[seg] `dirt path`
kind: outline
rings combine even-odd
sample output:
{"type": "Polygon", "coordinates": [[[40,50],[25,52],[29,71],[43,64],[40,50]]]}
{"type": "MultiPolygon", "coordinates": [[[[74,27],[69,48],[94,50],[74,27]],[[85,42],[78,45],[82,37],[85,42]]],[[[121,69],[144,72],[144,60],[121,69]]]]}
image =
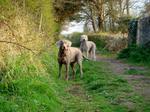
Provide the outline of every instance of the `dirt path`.
{"type": "Polygon", "coordinates": [[[150,101],[150,78],[149,76],[145,76],[145,74],[143,74],[149,72],[148,68],[147,68],[140,66],[135,66],[124,63],[122,61],[111,58],[101,57],[103,56],[97,56],[97,60],[100,61],[104,62],[109,63],[110,66],[109,66],[112,71],[117,75],[121,75],[131,84],[135,91],[136,92],[143,96],[145,99],[146,100],[150,101]],[[129,71],[139,71],[139,74],[138,72],[136,73],[132,72],[134,73],[127,74],[126,72],[129,71]]]}
{"type": "Polygon", "coordinates": [[[64,99],[67,100],[71,103],[68,105],[70,106],[66,105],[65,110],[65,112],[100,112],[98,108],[97,110],[97,106],[96,108],[91,97],[87,92],[85,88],[83,88],[83,84],[78,82],[77,84],[76,82],[72,84],[66,89],[66,92],[70,94],[71,95],[69,99],[64,99]]]}
{"type": "MultiPolygon", "coordinates": [[[[116,102],[118,109],[120,105],[122,105],[128,109],[128,112],[133,111],[137,108],[141,109],[137,112],[142,112],[145,107],[138,107],[140,103],[140,101],[144,101],[142,106],[146,104],[147,107],[147,102],[150,102],[150,76],[143,74],[148,72],[147,68],[140,66],[135,66],[127,64],[119,60],[117,60],[113,58],[104,57],[100,56],[97,56],[97,61],[108,63],[105,65],[110,65],[103,68],[107,68],[114,72],[110,75],[116,75],[116,77],[120,76],[128,81],[128,83],[132,86],[134,91],[129,93],[129,94],[125,92],[121,92],[124,94],[116,93],[120,95],[120,96],[115,97],[112,101],[116,102]],[[140,97],[141,98],[145,100],[136,101],[138,100],[133,100],[134,98],[136,98],[131,95],[135,93],[137,93],[140,97]],[[129,74],[125,72],[131,71],[133,71],[129,74]],[[130,99],[131,97],[131,101],[130,99]]],[[[114,104],[112,104],[108,101],[111,100],[103,95],[104,91],[98,92],[101,95],[94,94],[93,95],[94,91],[92,92],[86,88],[84,87],[88,86],[89,87],[83,80],[77,79],[77,80],[69,82],[69,84],[65,89],[65,93],[67,93],[64,97],[64,101],[66,101],[65,107],[65,111],[63,112],[101,112],[103,109],[103,112],[107,111],[107,106],[113,106],[114,108],[114,104]]],[[[104,90],[106,94],[107,89],[106,88],[104,90]]],[[[109,109],[112,110],[109,112],[113,111],[113,108],[109,109]]],[[[99,64],[99,66],[98,67],[103,65],[99,64]]],[[[112,95],[113,97],[113,94],[109,95],[111,96],[112,95]]],[[[95,68],[96,70],[99,68],[95,68]]],[[[108,75],[107,71],[105,71],[108,75]]],[[[105,74],[105,73],[103,74],[104,76],[105,74]]],[[[103,79],[103,77],[100,78],[103,79]]],[[[94,72],[89,72],[92,73],[94,72]]]]}

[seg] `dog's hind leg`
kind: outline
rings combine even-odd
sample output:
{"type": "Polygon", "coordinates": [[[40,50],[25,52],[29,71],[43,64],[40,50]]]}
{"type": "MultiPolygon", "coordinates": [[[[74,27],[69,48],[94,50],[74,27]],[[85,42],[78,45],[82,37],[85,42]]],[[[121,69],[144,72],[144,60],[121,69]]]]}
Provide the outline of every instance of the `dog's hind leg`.
{"type": "Polygon", "coordinates": [[[67,64],[65,65],[66,69],[66,74],[65,79],[68,80],[69,78],[69,74],[68,76],[69,72],[69,64],[67,64]]]}

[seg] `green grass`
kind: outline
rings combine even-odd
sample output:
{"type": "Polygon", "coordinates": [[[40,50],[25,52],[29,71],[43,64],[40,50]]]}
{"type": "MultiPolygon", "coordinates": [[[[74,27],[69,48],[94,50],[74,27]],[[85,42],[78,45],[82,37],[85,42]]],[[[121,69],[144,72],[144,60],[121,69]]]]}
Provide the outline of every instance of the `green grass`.
{"type": "Polygon", "coordinates": [[[55,91],[52,88],[52,82],[50,82],[50,80],[45,77],[28,77],[23,79],[17,80],[12,82],[13,85],[10,86],[8,90],[1,92],[1,97],[0,110],[3,112],[35,112],[39,111],[46,112],[53,111],[60,112],[61,108],[61,106],[56,93],[55,95],[55,91]],[[16,88],[14,89],[12,91],[12,88],[16,88]]]}
{"type": "Polygon", "coordinates": [[[51,112],[60,112],[62,108],[60,99],[57,97],[58,91],[54,90],[59,87],[57,87],[57,85],[54,80],[55,76],[53,76],[52,72],[56,74],[55,70],[57,70],[56,66],[52,66],[57,63],[55,59],[56,55],[53,55],[53,53],[45,53],[41,55],[43,56],[38,57],[30,55],[21,55],[17,57],[13,58],[10,58],[6,59],[7,66],[4,71],[3,74],[0,84],[0,112],[51,112]],[[49,56],[49,60],[47,60],[47,63],[50,63],[51,67],[51,71],[48,71],[48,68],[46,68],[47,64],[43,61],[47,59],[49,56]],[[42,62],[44,63],[42,65],[41,61],[42,62]]]}
{"type": "MultiPolygon", "coordinates": [[[[76,73],[76,80],[72,80],[66,81],[62,78],[63,79],[57,79],[58,71],[58,66],[57,61],[56,52],[55,50],[50,53],[43,53],[38,59],[42,61],[43,66],[41,66],[40,70],[32,69],[24,74],[20,71],[19,65],[24,65],[23,56],[9,64],[13,65],[14,74],[21,77],[16,77],[9,81],[6,87],[4,83],[0,83],[0,108],[1,112],[66,112],[93,112],[97,111],[104,112],[125,112],[129,111],[136,112],[149,112],[149,103],[143,99],[143,97],[134,92],[132,88],[124,78],[118,75],[115,75],[112,71],[108,69],[108,64],[102,62],[84,61],[83,65],[83,69],[84,75],[83,79],[80,79],[79,73],[79,69],[77,66],[76,73]],[[133,107],[132,108],[127,106],[129,102],[133,107]],[[18,67],[17,72],[15,67],[18,67]]],[[[34,66],[39,69],[37,63],[36,66],[33,62],[33,66],[30,62],[31,65],[26,65],[32,68],[34,66]]],[[[26,56],[25,55],[24,60],[26,56]]],[[[64,71],[63,74],[64,77],[64,71]]]]}
{"type": "Polygon", "coordinates": [[[149,66],[150,68],[150,51],[149,47],[141,47],[134,45],[131,46],[127,48],[122,50],[118,55],[118,59],[126,59],[128,63],[131,63],[141,65],[149,66]]]}
{"type": "Polygon", "coordinates": [[[149,111],[148,105],[150,104],[146,101],[145,101],[143,97],[134,92],[132,88],[124,78],[116,75],[112,73],[113,72],[106,67],[110,65],[107,65],[106,63],[86,61],[85,63],[84,61],[84,70],[83,68],[84,74],[84,78],[82,79],[79,78],[79,71],[77,68],[77,79],[74,81],[70,80],[72,81],[67,82],[67,85],[63,80],[59,81],[58,79],[60,86],[61,84],[61,90],[65,90],[60,92],[60,96],[63,96],[63,99],[65,99],[64,105],[65,104],[64,110],[68,112],[94,112],[100,110],[98,111],[105,112],[116,112],[114,111],[121,112],[125,112],[129,111],[136,112],[140,112],[144,110],[149,111]],[[64,91],[68,90],[68,88],[72,88],[72,86],[77,84],[81,85],[80,86],[83,90],[85,92],[86,98],[82,96],[76,95],[64,91]],[[129,106],[127,105],[130,104],[129,106]]]}
{"type": "Polygon", "coordinates": [[[150,76],[150,70],[148,69],[144,70],[146,69],[142,70],[134,69],[128,69],[130,70],[126,70],[125,73],[125,74],[130,75],[139,75],[150,76]]]}
{"type": "Polygon", "coordinates": [[[148,105],[149,103],[142,98],[142,97],[135,93],[134,92],[132,88],[124,78],[116,75],[112,73],[113,72],[106,67],[110,66],[105,63],[97,62],[87,62],[84,66],[88,71],[85,71],[86,77],[85,75],[83,82],[84,80],[85,86],[89,92],[89,93],[93,95],[93,98],[95,102],[102,112],[116,112],[114,111],[121,112],[125,112],[129,111],[138,112],[144,111],[142,110],[148,111],[148,105]],[[126,106],[129,102],[135,105],[134,106],[133,108],[127,108],[127,106],[126,106]],[[90,70],[88,70],[89,69],[90,67],[90,70]],[[93,68],[93,72],[92,70],[93,68]]]}

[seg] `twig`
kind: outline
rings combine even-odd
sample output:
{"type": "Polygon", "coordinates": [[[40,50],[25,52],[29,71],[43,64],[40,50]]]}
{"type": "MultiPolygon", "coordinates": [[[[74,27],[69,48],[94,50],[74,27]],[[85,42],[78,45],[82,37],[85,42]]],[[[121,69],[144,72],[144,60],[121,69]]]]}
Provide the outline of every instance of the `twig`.
{"type": "Polygon", "coordinates": [[[9,41],[1,40],[0,41],[2,43],[8,43],[16,45],[30,51],[34,54],[36,53],[34,52],[33,51],[33,50],[22,45],[18,43],[9,41]]]}

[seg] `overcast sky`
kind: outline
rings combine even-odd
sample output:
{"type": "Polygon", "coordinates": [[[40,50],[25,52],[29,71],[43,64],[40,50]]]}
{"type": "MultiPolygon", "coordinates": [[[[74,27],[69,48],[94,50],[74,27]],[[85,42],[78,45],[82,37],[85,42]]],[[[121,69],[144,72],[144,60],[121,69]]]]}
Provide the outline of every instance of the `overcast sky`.
{"type": "MultiPolygon", "coordinates": [[[[84,22],[77,23],[75,22],[69,22],[71,23],[67,24],[61,33],[61,34],[65,35],[70,34],[74,32],[83,32],[83,30],[84,22]]],[[[148,1],[149,0],[135,0],[137,1],[138,1],[135,5],[134,9],[131,10],[131,12],[134,16],[138,16],[141,11],[142,10],[144,5],[144,1],[148,1]]],[[[134,1],[136,1],[134,0],[132,0],[134,1]]]]}
{"type": "Polygon", "coordinates": [[[70,34],[74,32],[83,32],[83,28],[84,24],[83,22],[78,23],[74,22],[70,22],[66,27],[65,25],[66,28],[60,33],[66,35],[66,34],[70,34]]]}

